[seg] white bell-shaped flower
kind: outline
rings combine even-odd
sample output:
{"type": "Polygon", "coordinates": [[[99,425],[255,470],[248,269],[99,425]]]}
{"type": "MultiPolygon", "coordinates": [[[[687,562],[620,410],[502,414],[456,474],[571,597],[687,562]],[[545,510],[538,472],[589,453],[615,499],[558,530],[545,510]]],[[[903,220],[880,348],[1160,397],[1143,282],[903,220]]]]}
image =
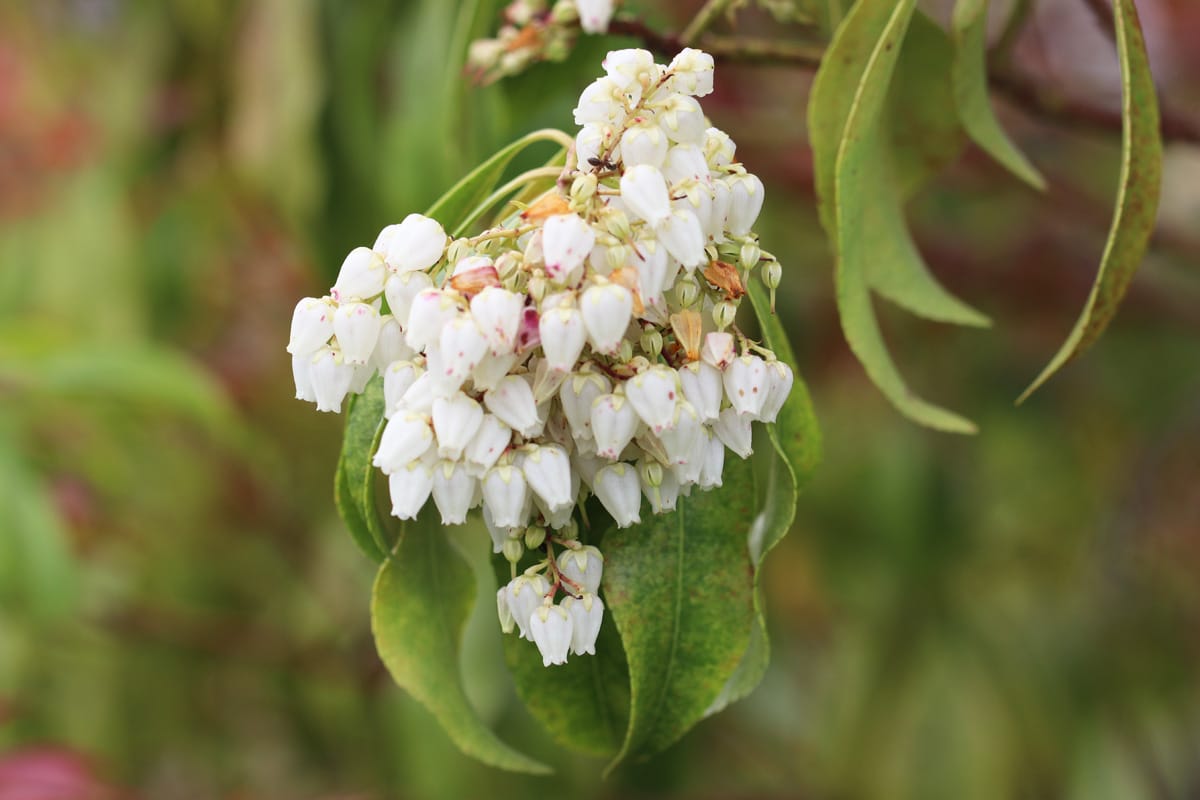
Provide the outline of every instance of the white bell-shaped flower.
{"type": "Polygon", "coordinates": [[[477,479],[468,473],[465,465],[449,461],[440,461],[433,469],[433,479],[432,494],[434,502],[441,516],[442,525],[456,525],[465,523],[467,513],[474,503],[477,490],[477,479]]]}
{"type": "Polygon", "coordinates": [[[477,364],[470,377],[476,390],[485,392],[495,388],[499,381],[506,377],[520,359],[516,353],[510,353],[502,356],[486,356],[477,364]]]}
{"type": "Polygon", "coordinates": [[[626,169],[620,180],[621,200],[630,213],[654,227],[664,222],[671,215],[671,204],[666,180],[661,172],[656,167],[649,164],[640,164],[626,169]]]}
{"type": "Polygon", "coordinates": [[[691,48],[684,48],[671,61],[667,69],[670,74],[669,88],[674,91],[693,96],[700,97],[710,94],[713,90],[714,59],[711,55],[703,51],[691,48]]]}
{"type": "Polygon", "coordinates": [[[668,513],[676,509],[680,490],[680,484],[673,470],[667,469],[661,470],[661,479],[656,487],[648,482],[645,470],[639,469],[639,477],[643,494],[646,498],[654,514],[668,513]]]}
{"type": "Polygon", "coordinates": [[[580,126],[590,123],[618,127],[625,121],[626,112],[623,90],[611,78],[603,77],[594,81],[582,91],[577,105],[573,112],[575,123],[580,126]]]}
{"type": "Polygon", "coordinates": [[[638,275],[638,292],[643,302],[644,308],[642,318],[654,321],[661,325],[666,323],[669,311],[664,291],[673,285],[680,268],[679,263],[670,257],[665,247],[655,240],[647,239],[638,242],[638,258],[635,262],[638,275]]]}
{"type": "Polygon", "coordinates": [[[497,287],[487,287],[473,297],[470,303],[471,314],[486,338],[492,356],[504,356],[514,352],[525,300],[525,296],[497,287]]]}
{"type": "Polygon", "coordinates": [[[292,369],[295,388],[295,398],[307,402],[316,402],[317,398],[311,375],[313,359],[312,354],[292,355],[292,369]]]}
{"type": "Polygon", "coordinates": [[[447,366],[440,344],[435,344],[428,347],[425,352],[426,364],[426,373],[423,377],[424,385],[429,393],[427,404],[431,410],[433,400],[440,398],[447,398],[459,391],[465,382],[467,376],[460,370],[455,370],[447,366]]]}
{"type": "Polygon", "coordinates": [[[724,370],[723,381],[726,395],[730,403],[737,412],[756,418],[761,410],[766,399],[768,387],[767,365],[762,358],[752,355],[743,355],[733,360],[724,370]]]}
{"type": "Polygon", "coordinates": [[[596,351],[603,354],[613,354],[618,351],[630,321],[633,307],[633,297],[631,292],[623,286],[615,283],[604,283],[594,285],[585,290],[580,299],[580,306],[589,342],[596,351]]]}
{"type": "Polygon", "coordinates": [[[717,419],[724,392],[721,372],[706,362],[699,361],[686,364],[677,371],[684,396],[698,412],[701,422],[708,424],[717,419]]]}
{"type": "Polygon", "coordinates": [[[508,602],[508,595],[507,586],[502,586],[497,591],[497,610],[502,632],[506,634],[512,633],[515,627],[515,620],[510,606],[508,602]]]}
{"type": "Polygon", "coordinates": [[[604,375],[589,372],[573,374],[566,379],[560,388],[559,397],[561,403],[573,436],[577,440],[592,440],[591,412],[594,401],[599,397],[610,392],[612,387],[610,382],[604,375]]]}
{"type": "Polygon", "coordinates": [[[381,319],[381,325],[375,348],[371,357],[371,364],[378,370],[382,372],[391,364],[397,361],[407,361],[413,359],[417,354],[407,346],[402,328],[397,319],[391,315],[383,315],[381,319]]]}
{"type": "Polygon", "coordinates": [[[742,236],[749,233],[761,211],[765,193],[761,180],[753,174],[731,176],[728,180],[731,192],[731,202],[728,220],[728,229],[733,236],[742,236]]]}
{"type": "Polygon", "coordinates": [[[656,365],[634,376],[623,384],[625,393],[637,414],[645,424],[657,433],[672,425],[680,400],[679,378],[675,371],[663,365],[656,365]]]}
{"type": "Polygon", "coordinates": [[[370,380],[377,374],[377,368],[370,363],[355,366],[348,393],[358,394],[362,394],[370,380]]]}
{"type": "Polygon", "coordinates": [[[410,214],[394,228],[386,240],[385,259],[389,268],[396,272],[424,271],[435,264],[443,255],[448,239],[443,228],[437,221],[419,214],[410,214]]]}
{"type": "Polygon", "coordinates": [[[678,207],[655,228],[655,235],[671,255],[687,268],[694,268],[707,262],[705,250],[705,236],[698,215],[685,207],[678,207]]]}
{"type": "Polygon", "coordinates": [[[433,402],[438,396],[445,397],[453,393],[439,394],[436,390],[431,376],[426,369],[420,373],[408,388],[401,396],[397,408],[410,412],[428,415],[432,413],[433,402]]]}
{"type": "Polygon", "coordinates": [[[733,335],[725,332],[709,332],[705,337],[701,352],[701,359],[718,370],[723,371],[735,358],[735,344],[733,335]]]}
{"type": "Polygon", "coordinates": [[[619,87],[624,89],[635,83],[645,84],[657,79],[659,68],[655,62],[653,54],[647,50],[638,48],[610,50],[602,62],[602,67],[610,79],[619,87]]]}
{"type": "Polygon", "coordinates": [[[523,436],[531,436],[543,423],[538,414],[538,410],[530,384],[520,376],[511,375],[498,381],[496,387],[486,392],[484,396],[484,403],[487,409],[501,421],[523,436]]]}
{"type": "Polygon", "coordinates": [[[593,453],[579,446],[571,454],[571,461],[573,473],[579,475],[582,484],[586,484],[589,489],[593,486],[596,473],[610,462],[597,456],[593,453]]]}
{"type": "Polygon", "coordinates": [[[698,481],[698,485],[703,489],[710,489],[722,486],[725,446],[720,437],[709,432],[705,441],[703,462],[698,481]]]}
{"type": "Polygon", "coordinates": [[[433,444],[433,433],[429,418],[424,414],[411,413],[395,414],[385,425],[378,448],[371,462],[386,474],[390,474],[424,455],[433,444]]]}
{"type": "Polygon", "coordinates": [[[598,592],[603,573],[604,558],[599,549],[589,544],[576,549],[566,549],[559,553],[556,561],[559,572],[573,584],[570,588],[593,594],[598,592]]]}
{"type": "Polygon", "coordinates": [[[482,482],[483,502],[488,509],[495,525],[510,528],[527,525],[530,508],[529,488],[521,469],[512,464],[492,467],[484,476],[482,482]]]}
{"type": "Polygon", "coordinates": [[[426,289],[433,288],[432,280],[428,274],[423,272],[393,273],[386,281],[384,291],[391,314],[401,323],[402,328],[406,329],[413,301],[418,294],[426,289]]]}
{"type": "Polygon", "coordinates": [[[572,622],[566,611],[559,605],[542,605],[534,610],[529,620],[529,633],[536,644],[542,656],[544,666],[558,665],[566,663],[572,639],[572,622]]]}
{"type": "Polygon", "coordinates": [[[539,330],[543,352],[551,369],[565,373],[571,371],[581,355],[587,335],[582,314],[576,307],[560,307],[543,312],[539,319],[539,330]]]}
{"type": "Polygon", "coordinates": [[[636,434],[641,422],[632,404],[624,394],[606,394],[596,398],[592,406],[590,431],[595,443],[595,452],[597,456],[611,460],[617,460],[636,434]]]}
{"type": "Polygon", "coordinates": [[[315,353],[327,344],[334,331],[334,316],[338,307],[329,298],[304,298],[296,305],[292,319],[289,343],[286,349],[288,353],[297,356],[307,356],[315,353]]]}
{"type": "Polygon", "coordinates": [[[709,167],[702,151],[697,145],[688,145],[676,145],[670,148],[663,171],[664,176],[670,185],[674,186],[689,181],[694,181],[700,184],[709,184],[709,167]]]}
{"type": "Polygon", "coordinates": [[[383,292],[388,272],[382,255],[366,247],[357,247],[344,260],[335,283],[331,290],[331,296],[340,303],[355,301],[371,300],[383,292]]]}
{"type": "Polygon", "coordinates": [[[435,288],[428,288],[418,293],[412,301],[408,318],[404,327],[407,344],[419,353],[438,343],[444,326],[459,315],[460,309],[455,297],[451,294],[435,288]]]}
{"type": "Polygon", "coordinates": [[[368,303],[353,302],[341,304],[334,316],[334,330],[345,361],[356,366],[368,363],[377,343],[382,323],[378,311],[368,303]]]}
{"type": "Polygon", "coordinates": [[[466,446],[476,434],[483,421],[484,413],[480,404],[460,391],[449,398],[439,398],[434,401],[432,411],[432,424],[437,440],[439,457],[453,461],[460,459],[466,446]]]}
{"type": "Polygon", "coordinates": [[[581,164],[585,164],[594,158],[598,158],[606,152],[612,161],[620,161],[620,143],[614,148],[613,144],[617,137],[617,131],[610,125],[602,125],[597,122],[587,122],[575,136],[575,157],[581,164]]]}
{"type": "Polygon", "coordinates": [[[562,370],[554,369],[546,358],[532,360],[529,365],[533,372],[532,388],[535,400],[539,407],[539,418],[548,421],[549,414],[548,403],[558,392],[568,373],[562,370]]]}
{"type": "Polygon", "coordinates": [[[703,151],[711,168],[719,169],[732,163],[736,154],[736,145],[728,134],[715,127],[710,127],[705,132],[703,151]]]}
{"type": "Polygon", "coordinates": [[[507,449],[511,441],[512,430],[492,414],[486,413],[474,436],[467,445],[464,452],[466,463],[478,474],[482,474],[494,465],[507,449]]]}
{"type": "Polygon", "coordinates": [[[646,165],[660,169],[665,165],[668,153],[669,142],[665,134],[651,117],[627,127],[621,137],[621,159],[627,169],[635,166],[646,165]]]}
{"type": "Polygon", "coordinates": [[[566,611],[572,622],[572,631],[571,650],[574,655],[595,654],[595,644],[603,621],[604,605],[599,597],[591,593],[584,593],[579,599],[569,595],[563,599],[560,604],[566,611]]]}
{"type": "Polygon", "coordinates": [[[672,425],[656,433],[662,443],[672,465],[687,465],[698,459],[702,459],[704,442],[703,428],[698,414],[690,402],[684,401],[678,405],[672,425]]]}
{"type": "Polygon", "coordinates": [[[340,413],[342,402],[349,390],[355,375],[355,365],[346,363],[340,350],[327,347],[319,351],[311,358],[309,376],[312,392],[315,396],[318,411],[340,413]]]}
{"type": "Polygon", "coordinates": [[[593,491],[604,507],[613,518],[618,528],[624,528],[640,522],[641,489],[637,471],[631,464],[619,462],[600,469],[594,479],[593,491]]]}
{"type": "Polygon", "coordinates": [[[654,104],[657,112],[657,120],[670,140],[678,143],[703,145],[705,133],[708,126],[699,103],[694,98],[681,94],[673,94],[654,104]]]}
{"type": "Polygon", "coordinates": [[[488,351],[488,340],[471,314],[462,313],[447,322],[442,329],[440,337],[438,350],[441,360],[441,374],[459,386],[469,377],[488,351]]]}
{"type": "Polygon", "coordinates": [[[422,373],[422,369],[411,361],[396,361],[389,365],[383,372],[384,380],[384,416],[390,419],[401,405],[401,400],[404,395],[422,373]]]}
{"type": "Polygon", "coordinates": [[[574,506],[575,490],[572,485],[573,477],[567,452],[562,446],[554,444],[530,446],[521,465],[530,489],[545,505],[548,511],[555,512],[574,506]]]}
{"type": "Polygon", "coordinates": [[[591,226],[575,213],[551,216],[545,220],[543,228],[543,255],[547,277],[554,283],[561,285],[575,285],[582,275],[582,265],[594,247],[596,238],[591,226]]]}
{"type": "Polygon", "coordinates": [[[717,421],[713,427],[713,431],[724,445],[744,460],[752,454],[752,419],[750,415],[738,413],[733,407],[727,407],[721,413],[717,421]]]}
{"type": "Polygon", "coordinates": [[[602,34],[607,32],[609,22],[614,12],[614,0],[576,0],[576,5],[579,15],[581,27],[585,33],[594,34],[602,34]]]}
{"type": "Polygon", "coordinates": [[[413,520],[428,500],[433,489],[434,477],[432,468],[422,460],[415,460],[393,471],[389,476],[389,491],[392,503],[392,514],[402,520],[413,520]]]}
{"type": "Polygon", "coordinates": [[[784,362],[777,360],[767,363],[768,385],[767,394],[758,416],[764,422],[774,422],[787,399],[794,384],[794,375],[790,367],[784,362]]]}
{"type": "Polygon", "coordinates": [[[507,602],[522,638],[530,639],[529,630],[529,620],[535,609],[542,605],[544,597],[549,591],[550,587],[546,579],[539,574],[517,576],[505,586],[507,602]]]}
{"type": "Polygon", "coordinates": [[[713,242],[719,244],[727,241],[726,233],[732,200],[732,193],[727,180],[717,180],[713,182],[712,193],[712,202],[707,223],[704,225],[706,237],[713,242]]]}

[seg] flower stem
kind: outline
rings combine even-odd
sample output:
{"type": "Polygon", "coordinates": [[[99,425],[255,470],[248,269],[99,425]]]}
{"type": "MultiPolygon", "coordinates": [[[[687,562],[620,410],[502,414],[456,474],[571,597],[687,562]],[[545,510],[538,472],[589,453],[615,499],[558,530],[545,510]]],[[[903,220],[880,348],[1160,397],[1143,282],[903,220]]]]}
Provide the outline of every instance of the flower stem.
{"type": "Polygon", "coordinates": [[[717,17],[732,5],[732,0],[708,0],[679,36],[679,41],[686,46],[694,42],[696,38],[714,23],[717,17]]]}

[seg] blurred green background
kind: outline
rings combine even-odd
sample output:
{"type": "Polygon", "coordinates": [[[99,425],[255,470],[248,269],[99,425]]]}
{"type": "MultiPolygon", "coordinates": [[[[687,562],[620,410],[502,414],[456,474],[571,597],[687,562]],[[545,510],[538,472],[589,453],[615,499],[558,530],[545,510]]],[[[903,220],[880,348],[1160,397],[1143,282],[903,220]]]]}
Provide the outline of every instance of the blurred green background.
{"type": "MultiPolygon", "coordinates": [[[[561,768],[554,780],[508,776],[465,760],[422,709],[393,686],[375,657],[367,623],[372,570],[337,521],[330,490],[342,420],[294,400],[285,340],[295,299],[324,292],[347,250],[435,198],[483,156],[537,126],[570,127],[570,108],[615,39],[585,39],[571,59],[486,88],[469,87],[459,71],[467,41],[494,30],[497,4],[427,0],[20,0],[0,4],[0,799],[37,800],[31,776],[70,788],[44,798],[454,798],[470,796],[916,798],[1179,798],[1200,796],[1200,149],[1169,146],[1162,226],[1151,254],[1107,338],[1020,409],[1012,402],[1068,333],[1090,285],[1108,223],[1119,157],[1117,136],[1050,126],[1002,107],[1005,120],[1054,186],[1045,197],[1029,192],[972,149],[913,204],[918,239],[946,284],[995,318],[993,331],[947,329],[880,307],[888,337],[916,388],[979,422],[980,436],[954,439],[906,423],[868,383],[840,337],[832,296],[830,257],[816,220],[803,113],[811,74],[782,68],[722,67],[706,109],[769,188],[762,241],[786,266],[780,306],[824,424],[826,461],[802,498],[797,526],[765,566],[774,655],[768,679],[750,699],[707,721],[666,754],[600,781],[601,763],[560,752],[524,713],[506,681],[495,624],[486,612],[472,625],[465,664],[473,698],[502,735],[561,768]]],[[[1113,51],[1079,0],[1041,0],[1016,51],[1019,66],[1059,95],[1110,106],[1118,96],[1113,51]]],[[[1187,0],[1139,1],[1165,100],[1183,113],[1200,109],[1200,6],[1187,0]]],[[[656,3],[653,13],[676,29],[697,3],[656,3]]]]}

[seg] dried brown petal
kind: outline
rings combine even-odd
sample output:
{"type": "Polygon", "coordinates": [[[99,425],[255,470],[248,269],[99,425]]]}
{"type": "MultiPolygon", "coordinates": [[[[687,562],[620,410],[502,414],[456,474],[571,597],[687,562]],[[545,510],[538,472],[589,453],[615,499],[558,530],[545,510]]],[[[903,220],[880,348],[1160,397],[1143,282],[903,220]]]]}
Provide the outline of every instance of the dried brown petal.
{"type": "Polygon", "coordinates": [[[689,361],[695,361],[699,359],[703,330],[701,315],[694,311],[686,310],[670,315],[670,321],[671,327],[679,343],[683,348],[689,361]]]}
{"type": "Polygon", "coordinates": [[[726,299],[737,300],[744,296],[746,292],[736,267],[729,263],[715,259],[706,267],[703,273],[704,277],[712,284],[723,291],[726,299]]]}

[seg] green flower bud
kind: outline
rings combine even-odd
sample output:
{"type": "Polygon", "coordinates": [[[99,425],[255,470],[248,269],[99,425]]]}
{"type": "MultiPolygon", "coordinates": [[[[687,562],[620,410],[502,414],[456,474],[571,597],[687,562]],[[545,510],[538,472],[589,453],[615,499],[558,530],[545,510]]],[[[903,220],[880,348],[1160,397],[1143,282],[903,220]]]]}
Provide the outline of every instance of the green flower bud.
{"type": "Polygon", "coordinates": [[[757,242],[750,241],[742,245],[739,256],[742,268],[746,270],[751,270],[758,264],[762,256],[762,252],[757,242]]]}
{"type": "Polygon", "coordinates": [[[689,308],[697,302],[700,296],[701,288],[696,280],[693,276],[687,276],[678,281],[676,287],[676,296],[680,304],[684,309],[689,308]]]}
{"type": "Polygon", "coordinates": [[[624,339],[621,343],[618,355],[620,361],[627,362],[633,358],[633,345],[628,339],[624,339]]]}
{"type": "Polygon", "coordinates": [[[589,172],[578,174],[574,179],[570,191],[570,197],[573,205],[584,206],[591,200],[595,193],[597,185],[597,178],[595,174],[589,172]]]}
{"type": "Polygon", "coordinates": [[[519,563],[524,553],[524,544],[518,539],[514,539],[510,538],[505,540],[502,546],[502,552],[506,560],[513,564],[519,563]]]}
{"type": "Polygon", "coordinates": [[[663,338],[661,332],[655,328],[651,327],[644,331],[640,339],[640,347],[645,354],[652,358],[656,358],[660,355],[663,345],[663,338]]]}
{"type": "Polygon", "coordinates": [[[645,460],[640,467],[641,477],[647,485],[653,488],[657,488],[662,485],[663,477],[663,469],[660,463],[654,460],[645,460]]]}
{"type": "Polygon", "coordinates": [[[529,295],[533,298],[535,302],[540,304],[544,298],[547,290],[547,282],[544,271],[539,269],[534,271],[528,280],[527,289],[529,295]]]}
{"type": "Polygon", "coordinates": [[[719,331],[723,331],[733,324],[736,316],[737,308],[735,304],[729,301],[723,301],[714,305],[712,312],[712,317],[719,331]]]}
{"type": "Polygon", "coordinates": [[[459,261],[471,255],[471,244],[465,239],[456,239],[449,244],[446,253],[447,262],[452,266],[459,261]]]}
{"type": "Polygon", "coordinates": [[[536,550],[542,546],[546,538],[546,532],[545,528],[534,526],[530,526],[524,530],[524,539],[525,547],[530,550],[536,550]]]}
{"type": "Polygon", "coordinates": [[[782,276],[782,269],[779,261],[769,261],[764,267],[762,273],[762,279],[767,288],[774,290],[780,285],[782,276]]]}
{"type": "Polygon", "coordinates": [[[552,8],[550,16],[550,21],[556,25],[569,25],[575,23],[578,19],[578,10],[573,0],[559,0],[552,8]]]}

